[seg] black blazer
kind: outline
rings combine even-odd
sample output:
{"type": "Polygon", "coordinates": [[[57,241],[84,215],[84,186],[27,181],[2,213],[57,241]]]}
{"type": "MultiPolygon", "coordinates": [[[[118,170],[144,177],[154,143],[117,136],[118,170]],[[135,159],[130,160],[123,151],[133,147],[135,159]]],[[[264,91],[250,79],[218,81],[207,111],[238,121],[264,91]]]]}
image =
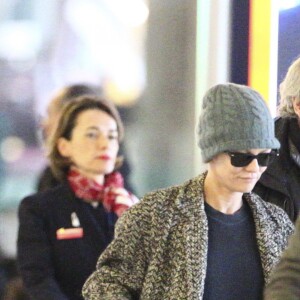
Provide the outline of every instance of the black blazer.
{"type": "Polygon", "coordinates": [[[27,197],[21,203],[19,209],[19,227],[17,247],[17,257],[19,269],[25,285],[32,299],[55,300],[68,299],[72,300],[83,299],[81,295],[81,289],[86,279],[95,269],[97,260],[99,256],[113,238],[114,227],[117,217],[114,213],[106,213],[101,204],[96,208],[76,197],[67,183],[50,190],[27,197]],[[78,220],[83,231],[83,237],[57,240],[57,230],[61,228],[74,228],[78,220]],[[71,215],[77,219],[72,221],[71,215]]]}

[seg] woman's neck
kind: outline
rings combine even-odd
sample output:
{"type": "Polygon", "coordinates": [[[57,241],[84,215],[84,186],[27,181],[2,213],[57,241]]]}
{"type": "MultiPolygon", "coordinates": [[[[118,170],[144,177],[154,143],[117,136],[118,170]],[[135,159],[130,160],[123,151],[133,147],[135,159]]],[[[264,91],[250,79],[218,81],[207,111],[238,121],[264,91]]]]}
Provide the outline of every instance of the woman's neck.
{"type": "Polygon", "coordinates": [[[204,188],[205,202],[215,209],[225,214],[233,214],[241,208],[243,203],[242,199],[243,193],[239,192],[232,192],[227,189],[223,187],[218,186],[214,180],[208,175],[205,180],[204,184],[204,188]]]}
{"type": "Polygon", "coordinates": [[[75,166],[72,166],[72,168],[78,172],[83,176],[85,177],[93,180],[100,185],[103,185],[104,183],[104,174],[98,174],[85,171],[83,168],[79,168],[75,166]]]}

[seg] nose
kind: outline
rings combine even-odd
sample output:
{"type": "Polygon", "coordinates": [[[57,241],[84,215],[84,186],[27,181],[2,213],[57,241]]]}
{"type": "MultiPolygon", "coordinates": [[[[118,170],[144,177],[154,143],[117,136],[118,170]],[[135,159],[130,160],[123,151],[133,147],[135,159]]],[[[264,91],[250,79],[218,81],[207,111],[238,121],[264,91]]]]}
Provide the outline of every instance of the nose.
{"type": "Polygon", "coordinates": [[[259,171],[260,166],[259,165],[257,159],[254,159],[245,167],[247,171],[251,172],[255,172],[259,171]]]}
{"type": "Polygon", "coordinates": [[[109,144],[109,140],[108,137],[104,136],[100,136],[98,140],[98,145],[101,149],[105,149],[107,148],[109,144]]]}

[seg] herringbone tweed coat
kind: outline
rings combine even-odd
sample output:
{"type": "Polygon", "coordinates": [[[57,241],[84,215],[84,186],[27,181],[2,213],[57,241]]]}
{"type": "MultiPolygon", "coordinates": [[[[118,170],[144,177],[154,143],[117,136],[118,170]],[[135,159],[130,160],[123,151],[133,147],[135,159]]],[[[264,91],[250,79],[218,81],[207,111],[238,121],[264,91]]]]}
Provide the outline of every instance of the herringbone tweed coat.
{"type": "MultiPolygon", "coordinates": [[[[119,300],[127,299],[158,300],[201,300],[203,295],[207,261],[208,237],[208,225],[204,207],[203,185],[206,174],[202,174],[182,185],[161,190],[146,195],[142,201],[132,208],[120,219],[116,229],[115,239],[101,256],[97,264],[97,269],[86,282],[83,288],[84,299],[97,300],[119,300]]],[[[244,197],[252,210],[255,223],[257,242],[261,258],[265,281],[267,282],[271,271],[278,261],[281,253],[286,246],[288,237],[293,231],[293,225],[284,211],[272,204],[264,202],[256,194],[245,194],[244,197]]]]}

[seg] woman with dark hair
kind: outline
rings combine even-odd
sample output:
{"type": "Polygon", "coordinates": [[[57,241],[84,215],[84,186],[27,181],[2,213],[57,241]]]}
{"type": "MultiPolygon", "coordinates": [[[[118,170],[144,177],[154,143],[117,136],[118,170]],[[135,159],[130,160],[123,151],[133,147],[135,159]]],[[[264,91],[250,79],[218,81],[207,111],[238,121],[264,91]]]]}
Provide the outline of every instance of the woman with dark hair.
{"type": "MultiPolygon", "coordinates": [[[[48,105],[46,115],[43,119],[41,123],[41,129],[43,138],[46,144],[53,133],[54,132],[62,110],[65,105],[77,98],[84,95],[100,96],[103,93],[100,87],[88,84],[79,83],[66,86],[62,88],[55,92],[48,105]]],[[[38,179],[37,186],[37,191],[44,191],[50,188],[56,187],[59,183],[58,179],[54,176],[51,169],[48,164],[43,170],[38,179]]]]}
{"type": "MultiPolygon", "coordinates": [[[[75,84],[68,85],[60,89],[55,93],[51,99],[47,108],[47,113],[41,124],[42,133],[45,144],[50,139],[54,132],[61,113],[65,105],[73,101],[79,97],[84,96],[95,96],[100,97],[103,93],[103,92],[100,86],[82,83],[77,83],[75,84]]],[[[49,165],[47,165],[43,170],[38,179],[37,186],[37,191],[44,191],[50,188],[56,187],[59,183],[58,179],[55,177],[49,165]]],[[[120,148],[119,152],[125,158],[119,171],[122,175],[124,179],[124,186],[131,191],[134,191],[132,185],[130,181],[130,174],[131,170],[130,165],[128,161],[124,145],[120,143],[120,148]]]]}
{"type": "Polygon", "coordinates": [[[61,183],[59,186],[26,198],[21,202],[19,210],[18,261],[20,272],[26,288],[32,299],[55,300],[69,299],[76,300],[82,299],[81,290],[83,283],[95,268],[97,259],[113,238],[114,226],[117,219],[122,213],[137,201],[136,197],[124,189],[122,175],[115,170],[122,163],[122,158],[118,156],[119,144],[123,137],[123,126],[119,115],[112,103],[102,99],[90,96],[84,96],[67,104],[62,111],[58,124],[49,144],[49,156],[52,172],[61,183]]]}

